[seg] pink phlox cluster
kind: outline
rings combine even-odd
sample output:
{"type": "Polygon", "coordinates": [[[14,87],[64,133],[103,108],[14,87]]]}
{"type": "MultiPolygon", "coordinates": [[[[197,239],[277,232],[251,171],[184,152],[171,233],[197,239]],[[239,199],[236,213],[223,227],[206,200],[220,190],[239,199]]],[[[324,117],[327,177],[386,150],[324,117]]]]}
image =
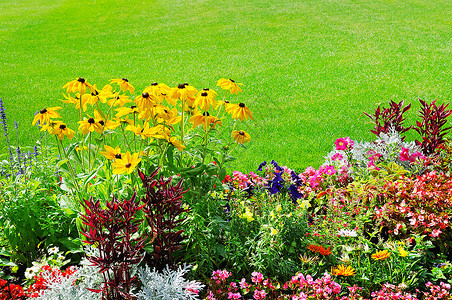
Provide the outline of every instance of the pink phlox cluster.
{"type": "Polygon", "coordinates": [[[371,294],[372,300],[418,300],[418,298],[414,295],[409,293],[405,293],[401,291],[401,289],[391,284],[384,284],[381,290],[380,291],[372,292],[371,294]]]}
{"type": "Polygon", "coordinates": [[[253,173],[255,172],[250,172],[248,176],[251,180],[253,182],[249,184],[260,186],[264,186],[265,184],[265,179],[257,174],[253,173]]]}
{"type": "Polygon", "coordinates": [[[340,293],[341,287],[340,285],[332,280],[330,275],[326,272],[323,277],[318,279],[314,280],[311,275],[306,275],[306,277],[301,273],[296,275],[292,277],[287,286],[295,291],[299,294],[300,300],[306,297],[317,299],[321,298],[326,299],[332,298],[332,296],[340,293]]]}
{"type": "Polygon", "coordinates": [[[211,300],[217,300],[215,297],[213,292],[211,291],[209,291],[207,296],[206,299],[211,300]]]}
{"type": "Polygon", "coordinates": [[[251,275],[251,281],[254,283],[258,283],[258,284],[262,282],[263,280],[263,274],[259,272],[253,272],[251,275]]]}
{"type": "Polygon", "coordinates": [[[241,297],[240,293],[235,293],[229,292],[228,294],[228,298],[226,299],[241,299],[241,297]]]}
{"type": "Polygon", "coordinates": [[[233,171],[233,183],[236,188],[243,189],[247,187],[250,183],[249,179],[247,175],[242,173],[238,171],[233,171]]]}
{"type": "Polygon", "coordinates": [[[254,293],[253,298],[256,300],[260,300],[265,299],[266,295],[266,292],[263,290],[255,290],[254,293]]]}
{"type": "Polygon", "coordinates": [[[222,283],[220,282],[225,282],[227,278],[229,278],[231,275],[231,273],[226,270],[215,270],[212,275],[212,279],[217,281],[218,284],[222,283]]]}

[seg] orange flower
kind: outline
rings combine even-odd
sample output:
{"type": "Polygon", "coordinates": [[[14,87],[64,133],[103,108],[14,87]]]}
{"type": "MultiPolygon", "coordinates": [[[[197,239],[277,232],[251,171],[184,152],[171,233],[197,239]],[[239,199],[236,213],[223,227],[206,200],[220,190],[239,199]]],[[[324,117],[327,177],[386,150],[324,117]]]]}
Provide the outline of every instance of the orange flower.
{"type": "Polygon", "coordinates": [[[326,250],[323,246],[309,244],[308,249],[313,252],[316,253],[318,253],[322,255],[327,256],[331,254],[332,252],[329,246],[326,250]]]}
{"type": "Polygon", "coordinates": [[[387,251],[389,250],[381,250],[383,251],[378,251],[374,254],[372,254],[371,258],[375,260],[383,260],[387,258],[389,258],[390,254],[391,253],[387,251]]]}

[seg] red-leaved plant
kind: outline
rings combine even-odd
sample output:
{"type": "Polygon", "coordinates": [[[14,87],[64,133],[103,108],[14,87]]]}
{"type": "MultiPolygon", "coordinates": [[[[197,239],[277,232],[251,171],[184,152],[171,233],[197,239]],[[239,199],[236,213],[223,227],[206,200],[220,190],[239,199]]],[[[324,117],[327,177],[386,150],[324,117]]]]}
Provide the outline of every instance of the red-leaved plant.
{"type": "Polygon", "coordinates": [[[419,114],[423,122],[417,121],[415,129],[421,137],[420,141],[416,140],[416,144],[422,148],[424,154],[428,156],[434,153],[436,149],[444,143],[444,137],[452,127],[444,127],[448,118],[452,112],[452,110],[447,109],[449,104],[438,106],[436,104],[436,100],[429,104],[423,100],[419,99],[421,106],[419,114]]]}
{"type": "Polygon", "coordinates": [[[159,179],[154,179],[160,169],[156,169],[152,174],[148,176],[138,170],[139,175],[146,191],[145,199],[141,200],[145,203],[143,210],[145,213],[148,224],[152,230],[152,236],[154,248],[152,257],[147,262],[159,270],[163,270],[166,265],[172,266],[177,262],[173,254],[174,252],[181,249],[181,243],[183,239],[183,230],[177,228],[185,219],[179,216],[188,210],[182,207],[182,198],[185,191],[182,185],[183,181],[181,180],[175,185],[171,184],[172,178],[165,179],[162,175],[159,179]]]}
{"type": "Polygon", "coordinates": [[[133,265],[138,264],[144,257],[143,250],[147,236],[145,235],[137,235],[142,219],[138,219],[136,215],[143,207],[136,200],[135,192],[130,199],[119,200],[114,197],[111,202],[107,202],[105,209],[101,207],[99,201],[94,201],[92,197],[84,202],[85,213],[80,217],[85,226],[82,230],[82,234],[86,237],[86,243],[95,245],[98,252],[98,256],[88,256],[87,259],[99,268],[104,278],[103,287],[98,292],[102,292],[103,298],[109,300],[128,299],[132,299],[130,293],[132,284],[136,278],[131,276],[130,271],[133,265]]]}
{"type": "Polygon", "coordinates": [[[26,293],[25,293],[20,285],[10,284],[5,280],[1,279],[0,280],[0,300],[13,300],[26,299],[26,293]]]}
{"type": "MultiPolygon", "coordinates": [[[[395,129],[398,133],[402,134],[411,129],[411,126],[405,128],[403,125],[405,118],[403,118],[403,114],[411,108],[411,103],[404,107],[404,101],[397,103],[391,100],[389,108],[386,108],[378,106],[373,115],[364,112],[364,114],[370,118],[375,124],[374,130],[370,131],[378,136],[382,133],[388,133],[391,128],[395,129]]],[[[404,140],[405,136],[401,138],[404,140]]]]}

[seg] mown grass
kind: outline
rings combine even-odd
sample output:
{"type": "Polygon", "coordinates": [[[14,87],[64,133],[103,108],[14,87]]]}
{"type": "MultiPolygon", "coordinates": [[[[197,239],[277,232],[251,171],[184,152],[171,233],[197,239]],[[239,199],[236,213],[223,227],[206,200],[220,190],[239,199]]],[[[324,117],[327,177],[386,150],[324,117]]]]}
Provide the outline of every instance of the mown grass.
{"type": "MultiPolygon", "coordinates": [[[[303,0],[195,1],[133,1],[83,0],[79,1],[41,0],[0,1],[0,83],[0,96],[5,103],[10,129],[18,121],[23,145],[33,143],[39,130],[30,126],[35,111],[45,106],[61,106],[62,85],[80,76],[101,87],[113,78],[127,77],[138,91],[155,81],[174,86],[182,82],[188,82],[198,88],[215,87],[216,80],[224,76],[245,84],[244,93],[237,97],[251,108],[257,121],[242,126],[251,134],[253,141],[246,151],[240,153],[234,167],[244,171],[254,170],[261,161],[272,159],[299,170],[309,165],[318,166],[336,138],[346,136],[359,140],[372,138],[369,121],[361,112],[374,110],[377,103],[386,103],[390,100],[412,102],[417,109],[417,98],[447,102],[451,100],[451,68],[452,6],[449,0],[303,0]]],[[[408,117],[415,119],[415,108],[408,117]]]]}

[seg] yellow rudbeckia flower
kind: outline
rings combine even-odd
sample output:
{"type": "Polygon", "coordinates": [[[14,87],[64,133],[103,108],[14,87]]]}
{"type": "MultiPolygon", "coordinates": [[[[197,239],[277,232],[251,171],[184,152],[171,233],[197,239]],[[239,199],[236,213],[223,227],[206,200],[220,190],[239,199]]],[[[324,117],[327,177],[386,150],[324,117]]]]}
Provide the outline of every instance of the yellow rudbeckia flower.
{"type": "Polygon", "coordinates": [[[97,121],[98,119],[99,124],[102,125],[104,130],[107,129],[115,130],[119,125],[120,127],[120,122],[109,120],[105,118],[100,114],[98,110],[94,110],[94,116],[97,121]]]}
{"type": "Polygon", "coordinates": [[[207,111],[211,108],[209,107],[212,106],[215,108],[217,105],[216,101],[214,98],[213,93],[210,93],[210,94],[206,91],[204,91],[198,95],[195,100],[194,104],[195,108],[197,106],[201,108],[202,110],[207,111]]]}
{"type": "Polygon", "coordinates": [[[130,100],[128,96],[124,95],[119,95],[119,93],[115,93],[113,96],[113,98],[109,100],[107,104],[110,106],[123,106],[127,103],[133,102],[130,100]]]}
{"type": "Polygon", "coordinates": [[[143,93],[135,98],[135,102],[140,109],[143,110],[146,108],[150,109],[156,105],[159,101],[157,97],[154,94],[146,92],[143,92],[143,93]]]}
{"type": "Polygon", "coordinates": [[[82,100],[84,99],[85,102],[90,104],[93,106],[98,102],[96,101],[101,101],[102,103],[106,103],[108,99],[114,97],[114,93],[112,93],[112,89],[111,85],[107,85],[100,91],[98,91],[96,85],[93,85],[93,90],[90,94],[86,94],[82,96],[82,100]]]}
{"type": "Polygon", "coordinates": [[[83,95],[84,94],[86,93],[86,89],[89,88],[91,92],[92,90],[93,92],[93,86],[86,81],[85,79],[80,77],[80,78],[77,79],[69,82],[62,87],[67,89],[67,93],[74,93],[78,92],[83,95]]]}
{"type": "Polygon", "coordinates": [[[125,92],[125,91],[129,91],[132,95],[134,92],[134,87],[129,83],[128,79],[124,78],[120,79],[111,79],[110,83],[117,83],[120,87],[121,90],[125,92]]]}
{"type": "Polygon", "coordinates": [[[251,138],[249,134],[244,131],[240,131],[234,130],[231,135],[234,140],[238,143],[240,144],[244,144],[246,142],[250,142],[251,138]]]}
{"type": "Polygon", "coordinates": [[[185,84],[179,84],[178,87],[171,89],[171,91],[169,95],[169,98],[175,100],[179,99],[192,103],[194,102],[195,96],[197,92],[196,88],[195,88],[187,83],[183,83],[185,84]]]}
{"type": "Polygon", "coordinates": [[[198,113],[192,116],[189,120],[192,124],[193,122],[193,127],[191,128],[195,128],[200,125],[202,125],[203,126],[205,130],[207,130],[207,126],[209,126],[213,128],[217,125],[216,124],[222,125],[222,123],[220,119],[210,115],[207,111],[202,114],[198,113]]]}
{"type": "Polygon", "coordinates": [[[61,122],[57,122],[59,123],[55,126],[54,127],[51,133],[52,134],[57,136],[59,140],[63,140],[64,136],[67,136],[69,140],[73,138],[75,134],[74,130],[68,128],[65,123],[61,122]]]}
{"type": "Polygon", "coordinates": [[[104,147],[106,151],[102,151],[99,153],[109,160],[120,159],[122,158],[121,151],[121,150],[118,146],[114,148],[110,146],[106,145],[104,145],[104,147]]]}
{"type": "Polygon", "coordinates": [[[40,126],[42,126],[46,123],[49,123],[51,118],[61,118],[61,116],[55,111],[63,108],[61,107],[52,107],[50,108],[44,108],[39,111],[36,115],[33,120],[32,125],[34,125],[39,121],[40,126]]]}
{"type": "Polygon", "coordinates": [[[229,108],[229,113],[231,113],[233,118],[236,119],[240,119],[241,121],[246,120],[249,118],[253,120],[255,120],[254,119],[250,110],[248,107],[246,107],[244,103],[238,103],[240,104],[235,104],[230,107],[229,108]]]}
{"type": "Polygon", "coordinates": [[[175,147],[180,151],[182,151],[187,147],[183,145],[181,141],[178,140],[174,137],[170,137],[168,141],[171,144],[175,147]]]}
{"type": "Polygon", "coordinates": [[[78,122],[78,124],[80,124],[78,129],[84,134],[87,134],[94,131],[100,134],[103,132],[103,127],[105,127],[98,122],[100,121],[93,118],[84,118],[83,120],[78,122]]]}
{"type": "Polygon", "coordinates": [[[231,94],[237,94],[242,91],[239,85],[243,85],[242,86],[244,85],[240,83],[236,83],[234,80],[230,79],[227,79],[223,78],[218,80],[217,85],[218,86],[225,90],[229,90],[231,94]]]}
{"type": "Polygon", "coordinates": [[[133,172],[135,168],[141,160],[141,158],[139,158],[139,153],[134,153],[132,156],[128,151],[124,156],[123,154],[121,159],[116,159],[112,164],[113,170],[113,174],[121,174],[125,173],[125,172],[129,174],[133,172]]]}

